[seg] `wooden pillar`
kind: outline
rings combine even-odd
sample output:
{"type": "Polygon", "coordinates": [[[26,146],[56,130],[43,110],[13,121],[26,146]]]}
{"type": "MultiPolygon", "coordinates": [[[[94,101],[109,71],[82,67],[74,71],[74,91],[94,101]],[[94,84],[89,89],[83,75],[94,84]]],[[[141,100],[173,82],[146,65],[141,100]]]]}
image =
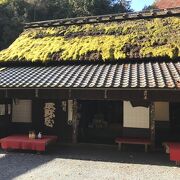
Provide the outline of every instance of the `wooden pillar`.
{"type": "Polygon", "coordinates": [[[8,103],[6,101],[5,106],[5,114],[7,117],[8,113],[8,103]]]}
{"type": "Polygon", "coordinates": [[[74,100],[73,103],[73,121],[72,119],[73,130],[72,141],[75,145],[77,143],[78,133],[78,104],[76,100],[74,100]]]}
{"type": "Polygon", "coordinates": [[[153,101],[150,105],[150,130],[151,136],[150,134],[151,138],[150,136],[151,139],[152,149],[156,148],[155,147],[155,105],[153,101]]]}

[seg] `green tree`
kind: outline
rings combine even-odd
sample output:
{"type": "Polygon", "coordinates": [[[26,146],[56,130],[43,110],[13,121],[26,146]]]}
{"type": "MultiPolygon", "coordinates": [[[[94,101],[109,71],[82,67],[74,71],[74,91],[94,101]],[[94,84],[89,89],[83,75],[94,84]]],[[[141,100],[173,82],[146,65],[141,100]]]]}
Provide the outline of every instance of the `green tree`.
{"type": "Polygon", "coordinates": [[[23,29],[23,23],[25,22],[45,20],[71,17],[84,16],[99,15],[106,14],[123,12],[130,11],[130,0],[0,0],[0,50],[9,46],[17,37],[23,29]]]}
{"type": "Polygon", "coordinates": [[[132,11],[131,8],[131,0],[113,0],[112,2],[113,4],[112,13],[122,13],[132,11]]]}
{"type": "Polygon", "coordinates": [[[156,4],[157,0],[155,0],[153,4],[148,6],[146,6],[142,9],[144,10],[148,10],[157,9],[156,4]]]}
{"type": "Polygon", "coordinates": [[[22,25],[23,21],[24,23],[28,17],[28,11],[26,2],[22,0],[18,0],[18,1],[13,0],[11,1],[6,1],[5,3],[1,3],[0,6],[0,45],[0,49],[5,48],[15,39],[22,30],[23,26],[22,25]]]}
{"type": "Polygon", "coordinates": [[[9,2],[9,0],[0,0],[0,5],[3,5],[9,2]]]}
{"type": "Polygon", "coordinates": [[[130,11],[130,0],[69,0],[70,5],[72,10],[73,10],[73,15],[76,16],[93,15],[98,15],[114,13],[125,12],[130,11]]]}

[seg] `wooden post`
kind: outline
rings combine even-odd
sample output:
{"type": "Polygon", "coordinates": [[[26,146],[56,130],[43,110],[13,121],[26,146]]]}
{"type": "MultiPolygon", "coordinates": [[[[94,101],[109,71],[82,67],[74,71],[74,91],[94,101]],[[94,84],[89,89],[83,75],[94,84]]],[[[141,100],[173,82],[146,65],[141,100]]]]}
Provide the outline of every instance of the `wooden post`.
{"type": "Polygon", "coordinates": [[[151,139],[151,146],[153,150],[155,147],[155,105],[153,101],[150,105],[150,125],[151,139]]]}
{"type": "Polygon", "coordinates": [[[76,100],[74,100],[73,103],[73,121],[72,119],[73,130],[72,141],[75,145],[77,143],[78,131],[78,113],[77,112],[78,108],[78,104],[76,100]]]}

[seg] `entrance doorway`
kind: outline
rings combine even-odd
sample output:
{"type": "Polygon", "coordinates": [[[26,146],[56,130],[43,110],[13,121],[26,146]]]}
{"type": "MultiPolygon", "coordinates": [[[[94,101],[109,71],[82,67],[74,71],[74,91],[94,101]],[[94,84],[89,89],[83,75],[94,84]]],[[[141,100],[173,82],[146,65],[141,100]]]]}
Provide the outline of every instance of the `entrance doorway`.
{"type": "Polygon", "coordinates": [[[79,142],[91,143],[106,144],[110,144],[114,143],[114,139],[122,134],[123,120],[123,102],[121,101],[82,101],[80,102],[81,106],[81,110],[80,111],[81,117],[80,117],[78,138],[79,142]]]}

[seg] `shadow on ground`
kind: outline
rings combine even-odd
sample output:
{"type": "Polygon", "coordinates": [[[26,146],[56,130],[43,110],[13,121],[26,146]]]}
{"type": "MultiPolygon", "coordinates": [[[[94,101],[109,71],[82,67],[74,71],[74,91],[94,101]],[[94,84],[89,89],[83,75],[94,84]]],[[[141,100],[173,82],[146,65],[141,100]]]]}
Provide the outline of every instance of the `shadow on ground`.
{"type": "Polygon", "coordinates": [[[162,152],[149,152],[147,153],[143,152],[143,148],[138,149],[134,149],[134,146],[128,146],[121,152],[117,150],[117,147],[113,146],[88,145],[81,145],[59,145],[50,149],[45,153],[40,155],[32,152],[16,151],[12,151],[8,152],[0,151],[0,179],[12,179],[45,164],[58,158],[61,159],[68,159],[79,160],[108,162],[119,163],[142,164],[146,165],[171,166],[175,166],[175,164],[169,160],[169,156],[162,152]]]}
{"type": "Polygon", "coordinates": [[[59,146],[59,148],[54,149],[55,155],[56,153],[56,158],[69,159],[81,160],[98,161],[106,162],[121,163],[141,164],[148,165],[169,166],[175,166],[175,164],[169,160],[169,155],[162,151],[144,153],[144,147],[137,147],[129,145],[128,144],[125,148],[124,147],[122,152],[118,151],[117,147],[115,146],[94,145],[89,145],[81,144],[75,146],[71,145],[67,145],[59,146]]]}

